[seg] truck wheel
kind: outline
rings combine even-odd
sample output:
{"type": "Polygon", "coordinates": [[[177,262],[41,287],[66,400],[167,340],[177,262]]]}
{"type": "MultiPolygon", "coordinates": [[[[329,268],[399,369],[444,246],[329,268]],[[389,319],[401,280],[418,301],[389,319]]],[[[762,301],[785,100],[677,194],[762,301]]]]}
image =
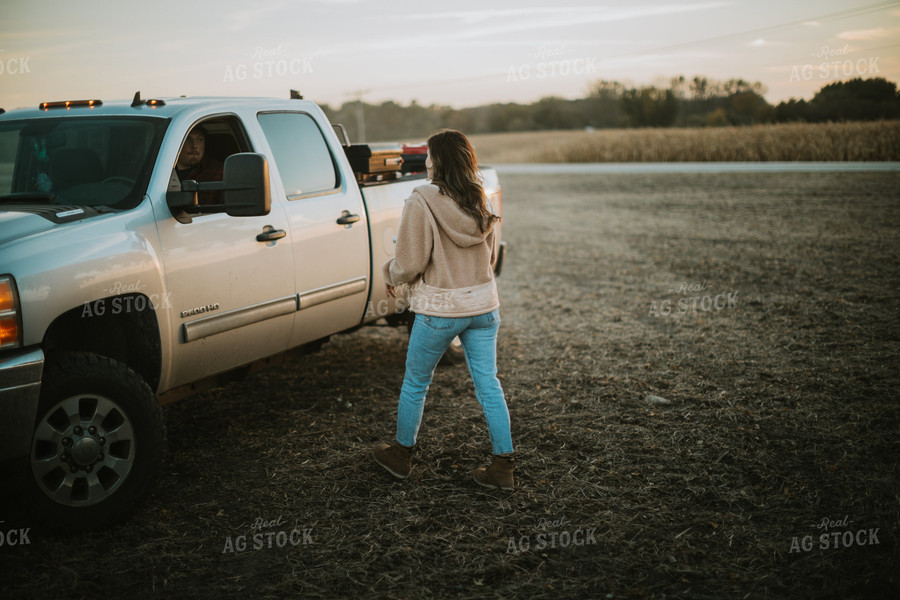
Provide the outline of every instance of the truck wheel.
{"type": "Polygon", "coordinates": [[[48,364],[43,381],[30,457],[32,506],[39,518],[54,527],[71,530],[91,529],[116,522],[126,515],[143,495],[159,467],[165,444],[165,429],[161,410],[155,395],[143,379],[128,367],[114,360],[91,353],[69,353],[48,364]]]}

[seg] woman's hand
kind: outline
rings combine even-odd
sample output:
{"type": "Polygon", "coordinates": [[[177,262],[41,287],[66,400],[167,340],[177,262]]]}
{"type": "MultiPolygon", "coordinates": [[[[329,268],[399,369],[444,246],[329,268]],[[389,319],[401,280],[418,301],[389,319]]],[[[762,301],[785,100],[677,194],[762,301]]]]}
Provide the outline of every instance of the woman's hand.
{"type": "Polygon", "coordinates": [[[390,285],[391,284],[386,284],[386,295],[390,298],[396,298],[395,289],[394,291],[394,286],[390,285]]]}

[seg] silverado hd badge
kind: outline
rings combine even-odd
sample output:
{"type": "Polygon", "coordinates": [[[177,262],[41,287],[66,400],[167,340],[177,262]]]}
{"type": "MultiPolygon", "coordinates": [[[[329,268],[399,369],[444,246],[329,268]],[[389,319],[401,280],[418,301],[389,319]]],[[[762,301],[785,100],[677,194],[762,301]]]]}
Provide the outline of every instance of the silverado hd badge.
{"type": "Polygon", "coordinates": [[[180,313],[181,318],[184,318],[195,315],[213,311],[219,309],[219,303],[213,303],[205,306],[197,307],[185,310],[180,313]]]}

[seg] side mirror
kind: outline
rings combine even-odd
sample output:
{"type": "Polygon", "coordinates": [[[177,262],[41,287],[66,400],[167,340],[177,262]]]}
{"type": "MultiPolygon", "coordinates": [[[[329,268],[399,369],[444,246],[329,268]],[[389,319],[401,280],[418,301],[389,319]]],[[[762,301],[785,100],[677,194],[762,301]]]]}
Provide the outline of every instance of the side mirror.
{"type": "Polygon", "coordinates": [[[240,153],[227,156],[223,168],[223,182],[199,182],[192,180],[186,180],[180,183],[180,190],[171,189],[166,193],[167,204],[180,221],[190,222],[190,215],[224,212],[231,216],[263,216],[269,214],[271,207],[271,197],[267,159],[264,155],[256,153],[240,153]],[[197,191],[223,191],[224,204],[209,204],[197,205],[197,191]]]}
{"type": "Polygon", "coordinates": [[[267,158],[263,154],[253,153],[239,153],[227,157],[224,163],[224,200],[225,212],[231,216],[263,216],[269,214],[271,207],[271,198],[267,158]]]}

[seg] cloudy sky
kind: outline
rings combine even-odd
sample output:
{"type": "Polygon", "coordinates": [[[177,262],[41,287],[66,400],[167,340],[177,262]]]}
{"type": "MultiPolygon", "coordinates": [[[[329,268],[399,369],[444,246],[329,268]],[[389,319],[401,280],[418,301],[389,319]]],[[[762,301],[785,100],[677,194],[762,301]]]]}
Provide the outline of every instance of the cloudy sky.
{"type": "Polygon", "coordinates": [[[86,2],[47,0],[3,0],[0,21],[0,107],[36,106],[40,101],[82,98],[129,98],[139,89],[145,96],[224,95],[287,97],[289,88],[299,89],[307,98],[335,106],[359,96],[372,103],[388,99],[463,107],[492,102],[530,102],[545,96],[582,97],[592,82],[605,78],[633,85],[663,84],[676,75],[705,75],[715,79],[740,78],[764,83],[770,103],[793,97],[810,98],[822,85],[847,78],[878,76],[900,82],[900,1],[884,2],[833,0],[635,0],[624,2],[561,0],[550,2],[520,0],[433,2],[426,0],[220,0],[213,2],[182,0],[93,0],[86,2]]]}

